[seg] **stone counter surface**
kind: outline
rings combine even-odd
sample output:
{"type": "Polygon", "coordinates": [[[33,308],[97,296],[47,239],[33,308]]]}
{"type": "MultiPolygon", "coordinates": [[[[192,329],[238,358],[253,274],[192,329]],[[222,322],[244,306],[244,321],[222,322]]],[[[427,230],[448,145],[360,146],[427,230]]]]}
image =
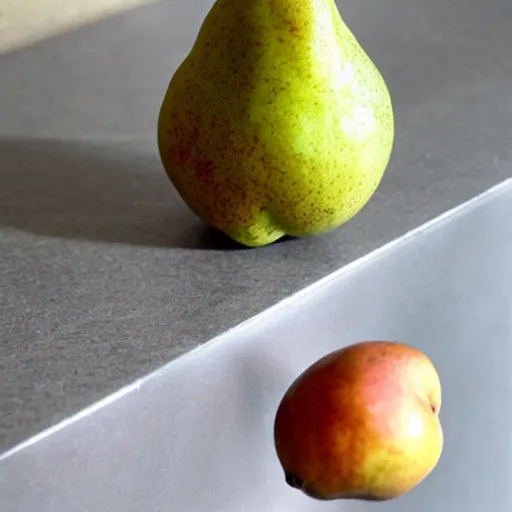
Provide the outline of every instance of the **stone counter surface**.
{"type": "Polygon", "coordinates": [[[258,249],[242,249],[204,226],[181,201],[164,174],[156,150],[156,116],[170,76],[187,53],[212,1],[183,2],[168,0],[138,8],[0,57],[0,452],[7,449],[208,340],[351,261],[512,175],[512,31],[512,4],[505,0],[454,0],[448,4],[440,0],[340,0],[338,4],[347,23],[384,75],[393,97],[396,120],[395,147],[387,173],[374,197],[358,216],[338,230],[322,237],[286,241],[258,249]]]}

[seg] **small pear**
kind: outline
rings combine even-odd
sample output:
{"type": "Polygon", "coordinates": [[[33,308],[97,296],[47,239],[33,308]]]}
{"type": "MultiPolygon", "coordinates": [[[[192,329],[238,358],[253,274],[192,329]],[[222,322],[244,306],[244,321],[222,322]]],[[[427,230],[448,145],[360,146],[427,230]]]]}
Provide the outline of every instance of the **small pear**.
{"type": "Polygon", "coordinates": [[[421,483],[436,467],[443,449],[443,433],[439,418],[441,403],[441,386],[439,376],[431,360],[422,352],[402,343],[385,341],[369,341],[354,344],[326,355],[314,363],[292,383],[281,400],[275,418],[274,431],[275,447],[288,484],[319,500],[354,499],[369,501],[381,501],[394,499],[408,492],[421,483]]]}
{"type": "Polygon", "coordinates": [[[394,123],[391,99],[383,78],[342,19],[333,0],[217,0],[204,20],[192,49],[173,75],[162,102],[158,120],[158,146],[164,169],[182,198],[199,217],[241,244],[252,247],[269,244],[286,235],[298,237],[325,233],[343,224],[363,208],[379,185],[389,161],[394,140],[394,123]]]}

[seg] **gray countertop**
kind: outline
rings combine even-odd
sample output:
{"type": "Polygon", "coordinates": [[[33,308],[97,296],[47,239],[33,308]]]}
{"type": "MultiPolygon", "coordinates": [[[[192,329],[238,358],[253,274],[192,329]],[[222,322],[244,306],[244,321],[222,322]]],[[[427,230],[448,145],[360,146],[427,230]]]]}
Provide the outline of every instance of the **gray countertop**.
{"type": "Polygon", "coordinates": [[[343,17],[384,75],[393,97],[396,120],[395,149],[381,187],[364,210],[341,229],[322,237],[287,241],[258,249],[242,249],[203,225],[182,203],[164,174],[156,150],[156,116],[170,76],[189,49],[212,1],[183,2],[168,0],[120,15],[0,57],[0,452],[231,327],[352,260],[512,175],[512,30],[512,4],[506,0],[452,0],[345,0],[339,2],[343,17]]]}

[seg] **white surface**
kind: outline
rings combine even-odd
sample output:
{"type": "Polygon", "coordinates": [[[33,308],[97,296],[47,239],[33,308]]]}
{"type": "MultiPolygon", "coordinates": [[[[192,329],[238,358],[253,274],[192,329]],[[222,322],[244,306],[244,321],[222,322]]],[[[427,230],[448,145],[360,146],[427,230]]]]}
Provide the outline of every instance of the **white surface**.
{"type": "Polygon", "coordinates": [[[15,50],[20,48],[63,33],[99,19],[151,2],[156,0],[4,0],[0,1],[0,54],[15,50]]]}
{"type": "Polygon", "coordinates": [[[510,406],[512,341],[512,232],[507,225],[512,217],[512,180],[343,269],[213,341],[193,351],[113,397],[46,434],[4,455],[0,460],[0,509],[12,512],[170,512],[281,512],[360,511],[403,512],[504,511],[512,509],[512,410],[510,406]],[[350,502],[316,502],[287,486],[274,452],[272,433],[274,414],[280,397],[298,373],[322,355],[344,345],[364,339],[387,339],[405,341],[425,351],[438,367],[444,390],[441,418],[445,434],[445,449],[437,469],[421,486],[396,501],[377,504],[350,502]]]}

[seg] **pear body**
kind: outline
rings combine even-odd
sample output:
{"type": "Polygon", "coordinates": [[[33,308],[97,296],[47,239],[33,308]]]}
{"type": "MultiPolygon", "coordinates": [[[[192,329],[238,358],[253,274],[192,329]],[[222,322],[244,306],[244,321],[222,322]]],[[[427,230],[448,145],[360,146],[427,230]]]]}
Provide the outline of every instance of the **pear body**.
{"type": "Polygon", "coordinates": [[[183,199],[199,217],[241,244],[252,247],[270,244],[285,235],[300,236],[316,235],[338,227],[356,214],[370,199],[383,177],[393,147],[394,123],[391,99],[383,78],[343,21],[333,0],[217,0],[204,20],[192,49],[173,75],[161,105],[158,121],[158,147],[165,171],[183,199]]]}
{"type": "Polygon", "coordinates": [[[424,352],[402,343],[389,341],[364,341],[335,350],[316,361],[295,379],[283,396],[276,412],[274,424],[274,438],[276,451],[288,483],[313,498],[324,500],[355,499],[366,501],[382,501],[396,499],[421,484],[437,466],[443,452],[444,436],[439,416],[442,402],[442,388],[439,374],[433,363],[424,352]]]}

